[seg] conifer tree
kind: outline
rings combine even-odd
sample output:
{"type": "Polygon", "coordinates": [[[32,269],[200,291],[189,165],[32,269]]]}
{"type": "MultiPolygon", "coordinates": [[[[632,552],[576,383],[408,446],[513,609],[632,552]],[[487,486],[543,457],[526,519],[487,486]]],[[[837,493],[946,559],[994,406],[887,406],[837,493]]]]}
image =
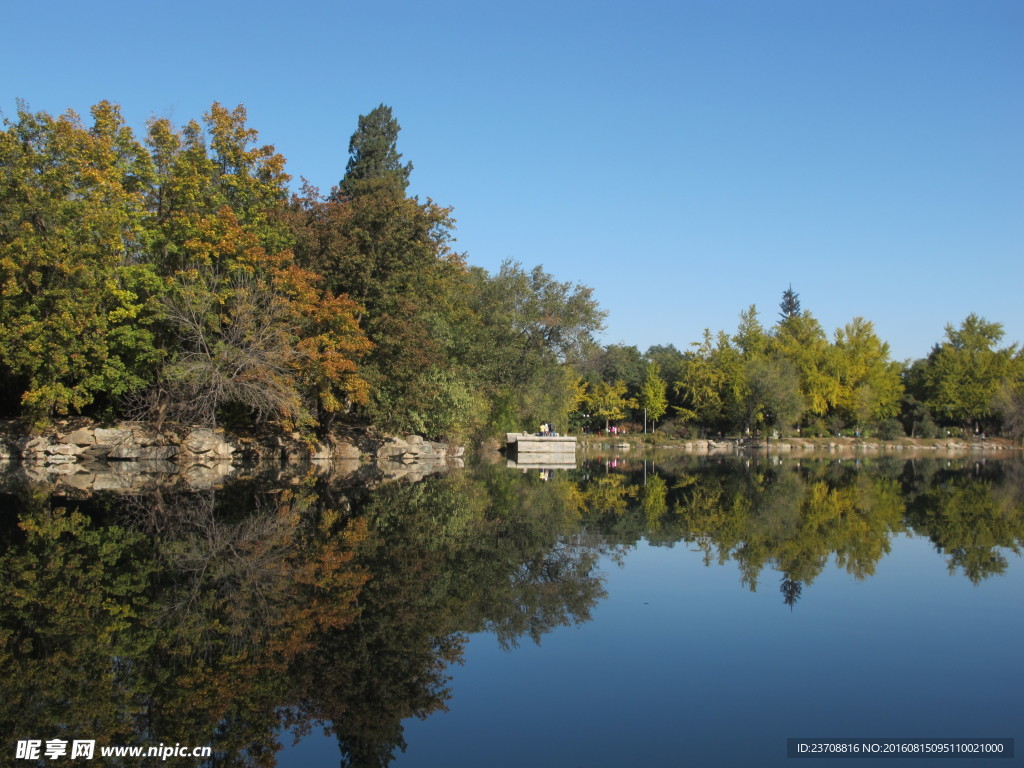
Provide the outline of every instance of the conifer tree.
{"type": "Polygon", "coordinates": [[[343,196],[352,197],[380,189],[391,192],[397,197],[404,197],[413,166],[411,162],[401,165],[402,156],[397,150],[397,137],[401,128],[388,106],[381,104],[368,114],[359,116],[357,131],[351,137],[349,147],[350,158],[346,167],[346,173],[339,185],[339,190],[343,196]]]}
{"type": "Polygon", "coordinates": [[[799,299],[799,295],[793,291],[791,284],[783,294],[780,304],[780,316],[783,321],[794,317],[798,317],[802,315],[799,299]]]}

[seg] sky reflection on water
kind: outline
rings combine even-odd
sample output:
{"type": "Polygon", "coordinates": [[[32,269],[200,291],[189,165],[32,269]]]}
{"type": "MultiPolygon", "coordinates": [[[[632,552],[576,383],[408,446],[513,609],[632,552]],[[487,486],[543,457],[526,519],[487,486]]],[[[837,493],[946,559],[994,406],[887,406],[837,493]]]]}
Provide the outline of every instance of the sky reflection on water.
{"type": "Polygon", "coordinates": [[[408,754],[395,762],[401,766],[459,766],[786,765],[786,737],[1019,737],[1024,710],[1019,693],[1024,677],[1014,649],[1024,645],[1024,613],[1019,610],[1024,589],[1020,567],[977,586],[950,574],[926,539],[899,537],[873,577],[859,582],[836,568],[826,570],[792,612],[784,607],[771,583],[754,594],[741,588],[730,565],[705,567],[699,552],[641,544],[620,566],[606,563],[608,598],[597,607],[589,625],[555,630],[541,644],[503,653],[489,637],[476,635],[466,650],[464,666],[454,670],[452,710],[423,722],[407,722],[408,754]]]}

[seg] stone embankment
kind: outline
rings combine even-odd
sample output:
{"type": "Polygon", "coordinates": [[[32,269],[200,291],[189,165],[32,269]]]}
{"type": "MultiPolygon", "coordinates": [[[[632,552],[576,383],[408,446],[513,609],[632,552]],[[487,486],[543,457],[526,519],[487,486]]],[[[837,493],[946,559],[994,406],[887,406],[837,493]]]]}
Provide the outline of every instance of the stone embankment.
{"type": "Polygon", "coordinates": [[[308,441],[297,433],[255,437],[229,436],[222,430],[202,427],[158,432],[144,424],[121,424],[114,427],[82,426],[72,429],[50,431],[30,437],[13,437],[9,428],[0,435],[0,466],[6,463],[31,481],[49,482],[80,490],[139,490],[176,484],[195,489],[215,487],[230,477],[271,474],[278,478],[300,478],[310,472],[367,483],[399,479],[415,480],[462,465],[463,447],[430,441],[416,435],[402,437],[362,435],[347,439],[334,437],[323,441],[308,441]]]}

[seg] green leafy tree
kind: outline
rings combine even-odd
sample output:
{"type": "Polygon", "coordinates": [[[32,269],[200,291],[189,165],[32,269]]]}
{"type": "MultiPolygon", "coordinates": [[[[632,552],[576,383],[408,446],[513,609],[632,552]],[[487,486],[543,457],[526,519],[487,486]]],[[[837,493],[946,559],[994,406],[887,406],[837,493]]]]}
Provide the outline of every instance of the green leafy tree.
{"type": "Polygon", "coordinates": [[[204,265],[225,273],[237,267],[258,271],[267,255],[279,255],[291,247],[291,234],[277,213],[287,200],[290,176],[284,171],[285,159],[269,145],[257,146],[258,132],[246,125],[247,113],[241,104],[231,111],[215,101],[201,122],[192,120],[179,130],[163,117],[149,123],[147,142],[156,172],[155,182],[147,192],[146,243],[149,261],[165,276],[204,265]]]}
{"type": "Polygon", "coordinates": [[[627,385],[623,381],[609,382],[599,381],[591,386],[587,397],[587,401],[590,412],[594,415],[605,420],[605,431],[609,429],[610,421],[624,418],[627,409],[636,406],[636,401],[627,398],[627,385]]]}
{"type": "Polygon", "coordinates": [[[683,354],[672,344],[650,346],[644,354],[644,361],[649,362],[654,362],[658,364],[663,377],[667,381],[674,381],[677,377],[678,370],[682,362],[683,354]]]}
{"type": "Polygon", "coordinates": [[[737,330],[732,338],[733,342],[745,358],[757,357],[766,354],[770,339],[763,327],[758,317],[758,313],[755,305],[750,305],[747,310],[741,312],[737,330]]]}
{"type": "Polygon", "coordinates": [[[971,313],[959,328],[946,325],[946,340],[936,345],[927,359],[924,371],[924,382],[928,395],[927,399],[935,413],[947,423],[955,423],[968,427],[973,425],[976,429],[991,421],[996,411],[996,399],[1001,387],[1010,375],[1015,346],[1002,349],[995,348],[1003,336],[1002,326],[971,313]]]}
{"type": "Polygon", "coordinates": [[[642,357],[646,363],[654,362],[659,365],[660,375],[668,384],[666,391],[667,403],[667,413],[675,413],[675,407],[682,405],[673,385],[680,377],[684,356],[674,345],[654,345],[648,348],[642,357]]]}
{"type": "Polygon", "coordinates": [[[895,417],[899,412],[903,388],[901,377],[902,365],[889,360],[889,345],[881,341],[874,332],[873,324],[859,317],[836,332],[832,358],[833,375],[838,379],[840,390],[835,407],[847,424],[859,424],[878,423],[895,417]]]}
{"type": "Polygon", "coordinates": [[[358,324],[359,306],[346,297],[328,292],[321,277],[297,264],[292,248],[293,236],[283,209],[288,197],[284,158],[269,145],[257,145],[258,133],[247,125],[244,106],[230,110],[215,102],[200,124],[192,120],[180,132],[165,119],[151,121],[148,140],[157,177],[149,192],[149,211],[145,227],[149,263],[165,278],[166,292],[163,301],[162,343],[170,352],[153,385],[135,403],[136,413],[159,422],[167,418],[212,425],[224,413],[259,422],[275,419],[288,424],[328,427],[334,415],[368,399],[368,385],[355,365],[371,346],[358,324]]]}
{"type": "Polygon", "coordinates": [[[84,409],[99,398],[113,398],[143,386],[160,355],[154,345],[153,326],[160,286],[141,258],[144,190],[153,172],[147,153],[124,124],[117,106],[103,101],[92,109],[93,124],[87,128],[73,111],[56,118],[19,109],[17,122],[6,121],[0,140],[0,377],[18,394],[26,413],[38,419],[84,409]]]}
{"type": "Polygon", "coordinates": [[[660,369],[657,363],[651,362],[646,365],[646,376],[640,390],[638,398],[638,407],[645,409],[647,417],[655,422],[663,416],[667,409],[668,404],[666,392],[667,385],[660,375],[660,369]]]}
{"type": "Polygon", "coordinates": [[[799,377],[798,390],[803,397],[808,411],[813,414],[824,415],[837,405],[841,397],[841,388],[838,379],[830,372],[830,346],[820,323],[807,311],[786,318],[776,326],[770,349],[772,355],[784,358],[794,366],[799,377]]]}
{"type": "Polygon", "coordinates": [[[548,350],[560,362],[569,363],[580,359],[585,351],[593,342],[593,335],[602,329],[605,312],[601,311],[592,296],[592,289],[580,284],[561,282],[538,266],[526,273],[517,263],[505,262],[496,279],[500,288],[511,287],[510,308],[515,310],[509,322],[528,348],[548,350]]]}
{"type": "Polygon", "coordinates": [[[901,375],[904,391],[904,395],[901,402],[901,411],[900,418],[906,433],[912,437],[933,438],[938,435],[938,427],[935,422],[927,402],[928,394],[925,379],[926,360],[920,359],[903,368],[901,375]]]}
{"type": "Polygon", "coordinates": [[[721,366],[721,357],[714,347],[710,331],[705,329],[703,342],[695,345],[695,350],[685,354],[680,368],[679,377],[673,385],[681,404],[674,407],[679,416],[686,421],[696,421],[705,425],[710,425],[723,418],[725,411],[726,385],[726,373],[721,366]]]}
{"type": "Polygon", "coordinates": [[[308,186],[292,200],[287,215],[300,265],[325,276],[325,287],[336,296],[347,295],[364,309],[358,323],[374,346],[361,363],[372,392],[361,417],[389,430],[425,431],[434,436],[456,436],[477,431],[497,432],[522,429],[524,425],[547,421],[564,428],[573,405],[573,371],[562,370],[589,348],[603,317],[587,287],[557,281],[539,266],[529,271],[509,261],[495,275],[466,267],[462,255],[452,251],[452,210],[404,196],[411,164],[401,165],[397,147],[398,126],[387,107],[381,107],[362,119],[350,145],[352,155],[344,181],[328,200],[308,186]]]}
{"type": "Polygon", "coordinates": [[[996,396],[995,403],[995,408],[1002,422],[1002,430],[1006,435],[1015,439],[1024,441],[1024,352],[1018,352],[1013,359],[1011,369],[1011,375],[1005,379],[996,396]]]}
{"type": "Polygon", "coordinates": [[[774,429],[789,427],[796,423],[802,415],[804,403],[799,391],[799,380],[795,369],[789,362],[783,359],[754,358],[746,362],[745,371],[749,392],[745,400],[745,412],[748,425],[760,424],[765,427],[767,440],[769,432],[774,429]]]}
{"type": "Polygon", "coordinates": [[[611,344],[601,348],[592,363],[598,376],[602,379],[608,381],[622,380],[626,383],[630,393],[637,394],[642,386],[648,371],[640,352],[635,345],[611,344]]]}
{"type": "Polygon", "coordinates": [[[478,375],[477,386],[486,392],[492,404],[490,432],[517,431],[541,422],[552,422],[562,431],[568,426],[568,415],[579,407],[578,378],[575,365],[594,345],[593,336],[601,328],[604,314],[593,299],[591,289],[581,285],[558,281],[539,266],[528,271],[516,262],[505,262],[497,274],[491,275],[479,268],[472,269],[469,289],[466,293],[470,315],[460,336],[464,344],[456,353],[456,358],[478,375]]]}

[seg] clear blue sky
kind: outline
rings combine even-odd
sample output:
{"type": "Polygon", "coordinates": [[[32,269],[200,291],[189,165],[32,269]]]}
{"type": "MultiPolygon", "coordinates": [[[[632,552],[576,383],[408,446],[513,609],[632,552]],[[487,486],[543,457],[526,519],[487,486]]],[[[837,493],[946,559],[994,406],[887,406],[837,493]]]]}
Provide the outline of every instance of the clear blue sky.
{"type": "Polygon", "coordinates": [[[755,303],[769,325],[776,317],[781,293],[790,283],[829,333],[859,315],[872,321],[897,360],[925,356],[950,321],[957,324],[971,311],[1004,324],[1007,342],[1024,339],[1024,3],[1019,0],[678,0],[674,2],[389,2],[81,2],[60,1],[6,6],[0,72],[0,109],[10,118],[20,97],[34,110],[83,112],[102,98],[120,103],[130,124],[141,130],[150,115],[170,116],[177,124],[200,116],[213,101],[247,106],[251,125],[287,158],[289,171],[327,189],[341,177],[357,117],[382,102],[391,106],[402,127],[399,148],[414,165],[411,192],[456,208],[458,246],[473,263],[494,270],[508,257],[590,286],[608,315],[606,343],[689,345],[705,328],[734,330],[739,311],[755,303]]]}

